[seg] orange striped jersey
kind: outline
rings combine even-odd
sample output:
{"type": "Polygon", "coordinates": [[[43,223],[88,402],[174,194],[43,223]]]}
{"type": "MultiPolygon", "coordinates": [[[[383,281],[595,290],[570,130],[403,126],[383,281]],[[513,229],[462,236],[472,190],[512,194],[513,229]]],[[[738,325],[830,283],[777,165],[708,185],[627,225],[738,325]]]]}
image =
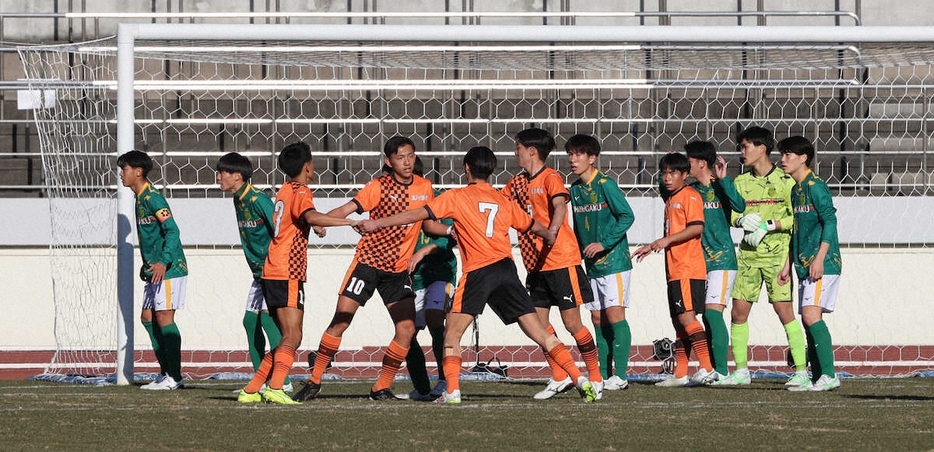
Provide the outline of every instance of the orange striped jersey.
{"type": "Polygon", "coordinates": [[[305,185],[295,182],[287,182],[279,190],[276,197],[273,216],[274,228],[274,237],[270,243],[268,252],[262,272],[262,279],[306,281],[308,237],[311,226],[305,222],[302,216],[307,210],[314,210],[314,204],[311,190],[305,185]]]}
{"type": "Polygon", "coordinates": [[[483,267],[507,258],[512,259],[512,245],[508,234],[510,227],[522,233],[527,232],[533,225],[532,219],[520,208],[487,183],[472,183],[465,187],[448,190],[427,205],[430,218],[434,220],[445,218],[453,219],[464,273],[483,267]]]}
{"type": "MultiPolygon", "coordinates": [[[[370,212],[370,219],[379,219],[422,207],[435,197],[430,181],[414,174],[413,181],[408,184],[399,183],[390,173],[368,182],[352,200],[357,206],[357,213],[370,212]]],[[[411,224],[382,228],[362,236],[357,246],[355,261],[386,272],[395,273],[407,271],[407,261],[413,254],[421,228],[421,221],[411,224]]]]}
{"type": "MultiPolygon", "coordinates": [[[[523,209],[535,220],[549,227],[554,209],[551,201],[557,197],[562,197],[565,203],[570,199],[570,194],[564,183],[563,176],[551,167],[543,167],[534,177],[524,171],[513,177],[502,190],[503,194],[523,209]]],[[[545,247],[543,239],[529,232],[519,235],[519,243],[525,268],[530,272],[545,271],[565,268],[582,264],[582,259],[580,249],[574,233],[566,217],[558,232],[554,246],[545,247]]]]}
{"type": "MultiPolygon", "coordinates": [[[[667,280],[671,281],[687,279],[694,279],[705,280],[707,275],[705,260],[701,239],[701,235],[680,243],[670,245],[665,251],[667,280]]],[[[691,225],[704,225],[704,205],[700,195],[693,187],[685,186],[673,193],[666,203],[665,208],[665,237],[681,232],[691,225]]]]}

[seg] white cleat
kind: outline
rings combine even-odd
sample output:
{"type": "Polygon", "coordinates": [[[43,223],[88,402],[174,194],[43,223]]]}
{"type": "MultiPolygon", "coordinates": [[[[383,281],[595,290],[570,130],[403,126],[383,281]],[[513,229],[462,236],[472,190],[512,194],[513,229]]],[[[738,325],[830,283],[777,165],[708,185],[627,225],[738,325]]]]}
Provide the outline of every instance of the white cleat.
{"type": "Polygon", "coordinates": [[[460,390],[456,390],[451,393],[443,392],[441,396],[434,401],[434,403],[443,404],[461,404],[461,394],[460,390]]]}
{"type": "Polygon", "coordinates": [[[734,370],[734,372],[726,376],[722,377],[717,381],[716,385],[721,386],[747,385],[751,384],[751,376],[747,368],[734,370]]]}
{"type": "Polygon", "coordinates": [[[603,396],[603,391],[605,387],[605,380],[599,382],[595,382],[591,381],[592,386],[596,394],[596,400],[601,400],[603,396]]]}
{"type": "Polygon", "coordinates": [[[690,379],[686,376],[678,378],[672,376],[668,378],[655,383],[655,386],[662,387],[682,387],[687,386],[690,381],[690,379]]]}
{"type": "Polygon", "coordinates": [[[687,386],[700,386],[709,385],[718,380],[716,372],[705,370],[707,369],[700,369],[691,377],[687,386]]]}
{"type": "Polygon", "coordinates": [[[549,399],[560,393],[567,391],[573,387],[573,382],[570,377],[566,377],[564,380],[558,381],[550,379],[545,389],[539,392],[533,396],[534,399],[541,400],[549,399]]]}
{"type": "Polygon", "coordinates": [[[811,380],[808,375],[806,371],[800,371],[794,373],[788,380],[784,385],[788,387],[805,386],[811,384],[811,380]]]}
{"type": "Polygon", "coordinates": [[[604,390],[623,390],[628,389],[629,385],[629,380],[623,379],[616,375],[614,375],[604,380],[604,390]]]}

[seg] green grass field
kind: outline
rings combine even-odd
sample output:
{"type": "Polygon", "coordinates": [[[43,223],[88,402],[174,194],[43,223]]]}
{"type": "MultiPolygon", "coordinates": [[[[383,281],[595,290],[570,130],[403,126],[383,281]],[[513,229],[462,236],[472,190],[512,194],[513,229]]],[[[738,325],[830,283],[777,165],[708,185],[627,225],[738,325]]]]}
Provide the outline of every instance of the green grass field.
{"type": "MultiPolygon", "coordinates": [[[[784,391],[780,380],[755,380],[751,386],[732,388],[659,388],[638,381],[625,391],[606,392],[602,401],[585,405],[573,390],[545,402],[530,398],[543,384],[538,381],[464,382],[464,403],[458,407],[412,402],[373,402],[366,399],[370,382],[325,382],[320,399],[299,406],[239,405],[233,391],[243,386],[243,382],[193,381],[183,390],[168,392],[141,391],[136,387],[97,387],[23,381],[0,381],[0,450],[239,450],[282,449],[329,450],[747,450],[934,450],[934,378],[846,379],[838,390],[828,393],[792,393],[784,391]]],[[[410,390],[408,381],[395,383],[399,394],[410,390]]]]}

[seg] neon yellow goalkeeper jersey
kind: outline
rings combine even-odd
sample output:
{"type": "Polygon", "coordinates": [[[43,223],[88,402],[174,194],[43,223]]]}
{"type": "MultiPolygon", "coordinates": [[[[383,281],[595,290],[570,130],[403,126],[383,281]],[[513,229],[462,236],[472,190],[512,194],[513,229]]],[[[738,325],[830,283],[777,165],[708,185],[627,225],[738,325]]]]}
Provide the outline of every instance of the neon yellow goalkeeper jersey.
{"type": "MultiPolygon", "coordinates": [[[[758,213],[763,221],[780,221],[781,228],[767,234],[758,247],[754,248],[744,242],[740,243],[738,261],[742,264],[759,268],[783,265],[788,256],[790,237],[794,219],[791,201],[791,192],[795,181],[780,168],[775,166],[763,177],[757,176],[750,170],[737,176],[734,182],[736,189],[745,200],[746,208],[742,215],[758,213]]],[[[735,225],[740,214],[733,212],[731,222],[735,225]]]]}

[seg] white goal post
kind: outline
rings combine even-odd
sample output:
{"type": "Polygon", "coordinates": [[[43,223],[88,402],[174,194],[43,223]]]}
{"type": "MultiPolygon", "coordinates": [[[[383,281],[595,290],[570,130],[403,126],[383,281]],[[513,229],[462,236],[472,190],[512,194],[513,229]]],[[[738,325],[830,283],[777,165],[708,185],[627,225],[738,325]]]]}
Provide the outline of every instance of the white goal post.
{"type": "MultiPolygon", "coordinates": [[[[390,135],[425,136],[421,157],[431,159],[437,188],[461,185],[459,162],[464,148],[485,143],[506,158],[506,169],[493,177],[501,185],[516,168],[508,157],[515,132],[528,125],[544,125],[560,139],[551,163],[566,174],[561,143],[574,132],[598,135],[605,149],[600,163],[619,183],[637,211],[637,222],[630,234],[630,243],[645,243],[659,233],[654,186],[654,163],[660,155],[693,139],[710,139],[735,162],[735,131],[754,123],[774,129],[778,137],[801,133],[819,144],[819,173],[832,185],[841,215],[841,241],[846,240],[847,285],[871,299],[890,296],[885,288],[872,286],[870,263],[884,253],[883,263],[934,264],[929,243],[934,243],[931,173],[927,122],[934,118],[930,100],[934,84],[934,27],[809,27],[495,26],[120,24],[116,39],[69,46],[72,60],[101,58],[86,64],[76,89],[99,89],[81,102],[101,102],[98,134],[115,134],[116,155],[147,143],[140,130],[168,141],[160,155],[165,189],[198,198],[208,197],[212,168],[225,139],[238,140],[233,149],[257,157],[264,189],[278,184],[273,157],[277,142],[320,134],[333,134],[312,148],[326,159],[315,194],[342,200],[379,172],[379,144],[390,135]],[[95,72],[116,55],[114,73],[95,72]],[[250,144],[255,136],[270,143],[260,152],[250,144]],[[163,100],[195,106],[170,111],[163,100]],[[892,217],[910,215],[911,222],[892,222],[892,217]],[[257,76],[249,66],[263,66],[257,76]]],[[[138,354],[134,352],[134,201],[129,189],[106,186],[116,197],[117,383],[131,383],[138,354]]],[[[900,373],[920,367],[934,352],[934,339],[910,325],[890,341],[872,330],[869,338],[842,338],[850,368],[869,373],[900,373]]],[[[659,328],[634,332],[634,360],[645,370],[652,364],[646,340],[667,335],[664,313],[639,306],[633,312],[659,328]]],[[[662,268],[655,263],[637,277],[641,297],[656,301],[662,268]]],[[[37,89],[67,78],[28,69],[39,64],[23,57],[31,81],[37,89]]],[[[43,128],[60,115],[84,120],[86,111],[49,113],[39,130],[50,144],[57,133],[43,128]]],[[[757,359],[775,369],[781,347],[767,347],[757,359]]],[[[924,282],[911,280],[896,296],[911,298],[924,291],[924,282]]],[[[841,329],[857,329],[860,314],[850,311],[840,322],[841,329]]],[[[521,348],[509,362],[529,363],[531,351],[521,348]]],[[[880,277],[899,282],[911,276],[894,271],[880,277]]],[[[345,248],[351,243],[348,236],[325,245],[345,248]]]]}

